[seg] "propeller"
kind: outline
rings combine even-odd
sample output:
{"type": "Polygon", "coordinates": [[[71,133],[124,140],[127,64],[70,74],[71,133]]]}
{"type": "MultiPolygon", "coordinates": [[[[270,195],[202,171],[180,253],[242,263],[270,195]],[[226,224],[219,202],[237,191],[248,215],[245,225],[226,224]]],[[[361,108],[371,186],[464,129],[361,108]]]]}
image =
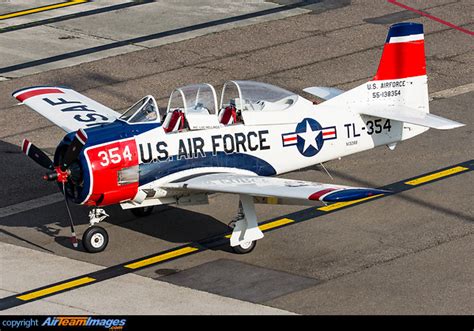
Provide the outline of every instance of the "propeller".
{"type": "Polygon", "coordinates": [[[23,152],[41,166],[49,170],[53,170],[42,178],[49,181],[56,181],[62,183],[62,192],[64,196],[70,223],[71,235],[71,240],[74,247],[78,248],[78,242],[74,227],[74,223],[70,209],[66,188],[66,183],[71,173],[69,167],[78,157],[87,141],[87,135],[83,129],[79,129],[76,134],[73,140],[64,154],[64,158],[62,164],[56,167],[50,158],[40,149],[26,139],[23,140],[22,147],[23,152]]]}
{"type": "Polygon", "coordinates": [[[69,146],[64,156],[63,164],[61,166],[61,170],[66,170],[74,160],[76,160],[82,150],[83,147],[86,143],[88,138],[86,133],[83,129],[79,129],[76,133],[76,134],[73,140],[69,146]]]}
{"type": "Polygon", "coordinates": [[[26,139],[24,139],[22,143],[22,149],[23,153],[30,157],[32,159],[38,164],[43,167],[50,170],[54,170],[54,165],[51,159],[41,150],[26,139]]]}

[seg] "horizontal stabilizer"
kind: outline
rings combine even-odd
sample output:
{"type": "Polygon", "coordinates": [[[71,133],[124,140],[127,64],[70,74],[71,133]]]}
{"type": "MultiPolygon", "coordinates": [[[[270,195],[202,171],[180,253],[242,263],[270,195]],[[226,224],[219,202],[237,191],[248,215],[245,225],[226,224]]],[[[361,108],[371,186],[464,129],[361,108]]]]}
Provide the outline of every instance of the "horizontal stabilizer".
{"type": "Polygon", "coordinates": [[[361,109],[357,113],[371,116],[385,118],[402,122],[443,130],[452,129],[466,125],[461,123],[428,113],[404,106],[399,105],[389,106],[385,106],[373,106],[361,109]]]}
{"type": "Polygon", "coordinates": [[[303,91],[325,100],[328,100],[337,96],[343,93],[344,93],[344,91],[336,88],[328,87],[318,87],[314,86],[316,87],[310,87],[303,89],[303,91]]]}

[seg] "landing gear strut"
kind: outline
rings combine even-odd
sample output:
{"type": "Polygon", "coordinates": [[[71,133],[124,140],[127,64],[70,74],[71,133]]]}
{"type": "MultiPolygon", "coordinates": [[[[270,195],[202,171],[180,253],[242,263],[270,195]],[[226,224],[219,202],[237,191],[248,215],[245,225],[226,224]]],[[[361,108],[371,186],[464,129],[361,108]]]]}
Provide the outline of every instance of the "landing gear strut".
{"type": "Polygon", "coordinates": [[[103,251],[106,247],[109,241],[107,231],[102,227],[95,225],[102,221],[109,216],[103,209],[99,208],[95,208],[89,212],[89,219],[90,226],[84,233],[82,238],[82,242],[84,247],[87,252],[91,253],[95,253],[103,251]]]}
{"type": "Polygon", "coordinates": [[[239,254],[246,254],[251,252],[255,248],[257,240],[263,238],[264,235],[258,227],[254,204],[253,197],[248,195],[240,195],[239,208],[238,214],[229,225],[233,230],[230,240],[230,245],[234,251],[239,254]]]}

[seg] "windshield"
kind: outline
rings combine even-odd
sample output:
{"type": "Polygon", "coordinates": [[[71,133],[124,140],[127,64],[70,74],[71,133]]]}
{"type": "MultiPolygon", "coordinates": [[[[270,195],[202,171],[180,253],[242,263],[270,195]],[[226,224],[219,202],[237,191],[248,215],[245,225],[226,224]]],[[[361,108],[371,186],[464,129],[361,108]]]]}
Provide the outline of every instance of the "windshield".
{"type": "Polygon", "coordinates": [[[155,101],[152,96],[147,96],[142,99],[129,108],[126,112],[125,111],[119,119],[126,121],[130,123],[137,123],[155,121],[158,119],[158,109],[155,101]]]}
{"type": "Polygon", "coordinates": [[[133,105],[126,111],[120,116],[120,120],[121,119],[125,121],[128,121],[142,105],[146,102],[146,98],[144,98],[142,99],[133,105]]]}
{"type": "Polygon", "coordinates": [[[153,99],[148,99],[148,100],[141,109],[139,109],[136,113],[129,121],[130,123],[134,123],[145,122],[154,121],[158,118],[157,114],[157,110],[155,106],[154,101],[153,99]]]}

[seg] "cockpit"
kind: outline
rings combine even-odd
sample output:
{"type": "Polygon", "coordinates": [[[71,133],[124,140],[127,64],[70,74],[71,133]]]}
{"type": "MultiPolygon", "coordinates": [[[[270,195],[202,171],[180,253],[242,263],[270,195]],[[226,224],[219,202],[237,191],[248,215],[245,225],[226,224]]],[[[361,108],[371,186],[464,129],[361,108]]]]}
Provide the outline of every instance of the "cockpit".
{"type": "MultiPolygon", "coordinates": [[[[215,88],[209,84],[197,84],[189,85],[175,89],[171,94],[168,103],[166,112],[162,118],[162,127],[166,133],[174,133],[189,130],[198,130],[216,128],[224,126],[244,124],[248,125],[286,123],[293,117],[289,111],[297,103],[304,108],[312,103],[294,93],[273,85],[252,81],[229,81],[224,84],[220,97],[219,105],[215,88]]],[[[159,111],[154,98],[150,96],[146,96],[127,110],[120,118],[129,123],[142,123],[153,122],[160,123],[159,111]]]]}
{"type": "Polygon", "coordinates": [[[214,128],[220,127],[219,123],[216,116],[217,108],[217,95],[213,86],[209,84],[194,84],[175,89],[171,94],[168,104],[166,115],[163,121],[163,127],[166,132],[178,132],[186,129],[191,130],[196,130],[214,128]]]}

